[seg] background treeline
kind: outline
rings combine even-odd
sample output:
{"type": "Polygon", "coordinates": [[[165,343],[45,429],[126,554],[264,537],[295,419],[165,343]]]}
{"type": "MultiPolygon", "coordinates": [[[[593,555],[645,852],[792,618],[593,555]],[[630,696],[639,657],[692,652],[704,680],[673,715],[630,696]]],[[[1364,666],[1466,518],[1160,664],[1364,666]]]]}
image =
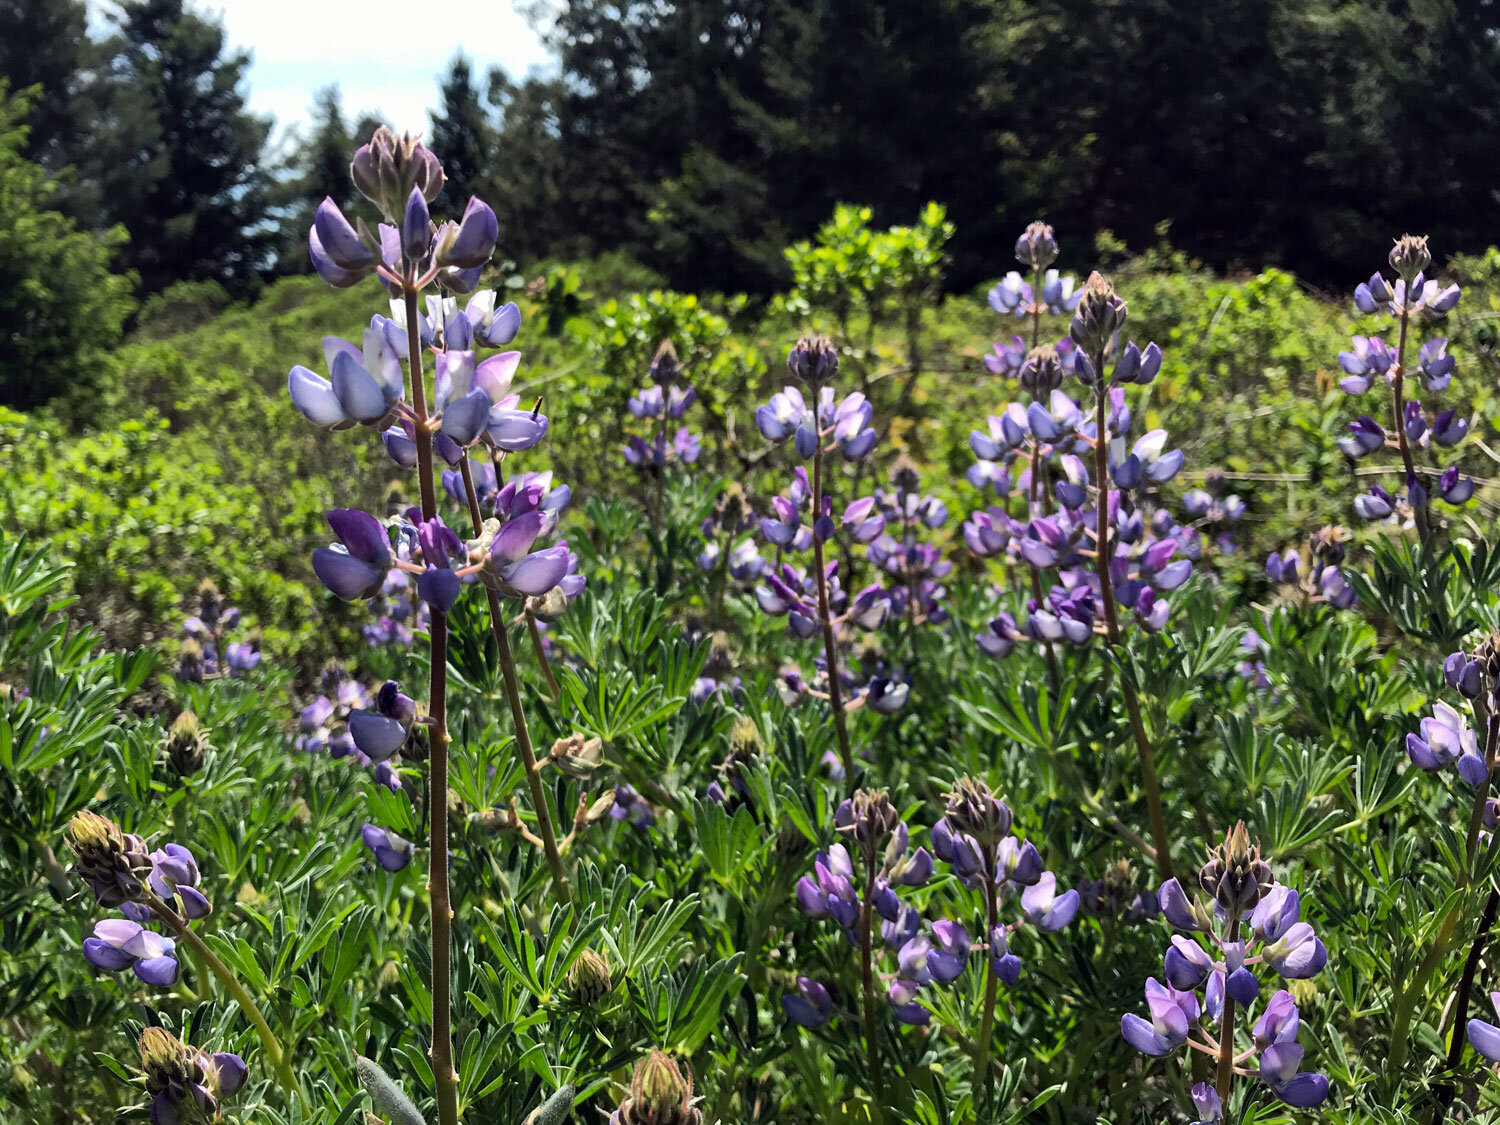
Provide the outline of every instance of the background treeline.
{"type": "MultiPolygon", "coordinates": [[[[693,4],[568,0],[535,13],[558,65],[540,76],[479,75],[460,53],[443,76],[433,120],[391,124],[422,129],[449,169],[454,195],[484,194],[501,214],[503,252],[520,262],[624,250],[682,290],[770,294],[788,282],[782,248],[812,232],[840,200],[868,204],[877,223],[905,222],[930,198],[945,203],[957,227],[946,281],[960,291],[1003,267],[1015,229],[1038,214],[1084,239],[1104,231],[1134,250],[1155,244],[1165,223],[1174,245],[1213,268],[1278,264],[1319,285],[1365,273],[1370,250],[1406,228],[1429,231],[1437,246],[1475,250],[1493,241],[1500,212],[1500,6],[1483,0],[1225,0],[694,0],[693,4]]],[[[270,122],[247,110],[247,54],[228,45],[217,18],[180,0],[115,0],[91,29],[83,0],[0,0],[0,77],[25,100],[6,107],[0,292],[12,326],[0,340],[0,401],[23,408],[52,397],[58,381],[34,361],[75,355],[34,325],[64,298],[101,270],[130,275],[141,297],[178,282],[216,282],[232,298],[251,294],[271,276],[304,270],[309,212],[325,194],[353,206],[345,168],[349,144],[375,123],[345,110],[335,87],[319,92],[307,124],[273,147],[270,122]],[[62,248],[64,227],[38,248],[28,215],[55,210],[92,239],[62,248]]],[[[88,334],[97,343],[134,316],[128,292],[108,292],[88,334]]]]}

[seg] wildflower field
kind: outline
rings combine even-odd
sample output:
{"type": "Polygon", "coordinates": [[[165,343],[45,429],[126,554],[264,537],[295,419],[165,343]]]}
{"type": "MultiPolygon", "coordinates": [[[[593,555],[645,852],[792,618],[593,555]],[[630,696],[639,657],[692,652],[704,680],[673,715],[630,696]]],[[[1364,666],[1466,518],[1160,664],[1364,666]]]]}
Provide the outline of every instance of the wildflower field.
{"type": "Polygon", "coordinates": [[[1500,257],[1393,231],[1343,293],[1317,294],[1275,268],[1218,277],[1168,246],[1135,256],[1031,222],[989,284],[964,295],[942,285],[952,224],[939,204],[890,229],[851,205],[784,253],[792,288],[768,300],[670,291],[624,257],[513,266],[488,206],[444,191],[443,164],[419,142],[381,128],[353,153],[350,176],[378,223],[323,202],[306,235],[315,277],[283,280],[243,306],[185,284],[156,296],[89,388],[31,413],[0,412],[0,1122],[617,1125],[1407,1122],[1500,1121],[1499,884],[1500,554],[1494,550],[1500,257]]]}

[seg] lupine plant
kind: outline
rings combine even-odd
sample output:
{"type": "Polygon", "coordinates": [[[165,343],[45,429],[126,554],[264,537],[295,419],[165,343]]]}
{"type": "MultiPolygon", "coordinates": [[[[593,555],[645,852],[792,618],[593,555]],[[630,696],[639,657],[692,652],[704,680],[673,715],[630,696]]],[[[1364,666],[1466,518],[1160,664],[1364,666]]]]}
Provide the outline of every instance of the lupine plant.
{"type": "MultiPolygon", "coordinates": [[[[1031,223],[986,304],[955,297],[934,317],[947,221],[931,208],[904,247],[842,212],[843,249],[801,247],[799,288],[753,327],[747,301],[662,293],[594,301],[570,266],[537,287],[483,285],[499,227],[486,203],[460,200],[446,223],[443,168],[420,142],[380,130],[350,169],[368,221],[325,201],[308,236],[326,314],[277,321],[274,420],[313,452],[294,462],[333,498],[307,563],[323,590],[301,607],[327,636],[315,660],[293,662],[268,614],[269,583],[203,549],[167,600],[192,612],[160,623],[167,653],[116,656],[71,623],[57,543],[0,547],[0,1098],[24,1122],[104,1119],[108,1104],[160,1123],[249,1119],[275,1125],[489,1121],[689,1125],[817,1120],[843,1123],[1302,1122],[1480,1121],[1496,1099],[1500,1028],[1471,1002],[1491,979],[1500,675],[1497,554],[1467,514],[1443,523],[1431,500],[1481,500],[1485,480],[1428,456],[1489,424],[1464,331],[1424,342],[1417,326],[1455,311],[1458,288],[1436,281],[1424,239],[1406,238],[1354,300],[1361,315],[1395,318],[1339,359],[1348,394],[1391,393],[1390,424],[1356,421],[1344,450],[1398,456],[1405,488],[1357,501],[1376,526],[1334,527],[1343,460],[1328,406],[1199,395],[1230,349],[1193,338],[1231,305],[1297,291],[1290,279],[1210,286],[1131,265],[1076,286],[1049,226],[1031,223]],[[1260,472],[1237,426],[1249,414],[1306,452],[1307,474],[1260,472]],[[840,343],[803,335],[757,410],[752,385],[823,302],[844,322],[840,343]],[[971,391],[947,380],[992,315],[1005,326],[971,391]],[[926,439],[976,407],[991,415],[956,456],[932,457],[926,439]],[[649,475],[645,508],[602,493],[626,462],[649,475]],[[1180,877],[1190,824],[1217,846],[1180,877]],[[884,376],[911,373],[889,420],[884,376]],[[1182,472],[1221,431],[1209,469],[1182,472]],[[348,301],[375,297],[349,333],[348,301]]],[[[1325,339],[1293,342],[1332,361],[1344,314],[1326,309],[1325,339]]]]}

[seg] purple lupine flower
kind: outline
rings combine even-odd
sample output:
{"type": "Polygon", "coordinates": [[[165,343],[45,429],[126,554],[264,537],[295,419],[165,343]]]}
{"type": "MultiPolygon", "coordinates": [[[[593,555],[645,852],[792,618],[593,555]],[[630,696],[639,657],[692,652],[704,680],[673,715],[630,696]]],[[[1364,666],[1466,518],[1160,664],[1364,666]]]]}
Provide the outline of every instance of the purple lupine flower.
{"type": "Polygon", "coordinates": [[[362,349],[341,338],[324,337],[323,345],[330,378],[324,379],[301,365],[292,367],[288,379],[288,390],[294,405],[315,425],[342,429],[357,424],[385,428],[404,392],[404,379],[400,360],[383,332],[371,327],[364,334],[362,349]]]}
{"type": "Polygon", "coordinates": [[[1346,375],[1340,382],[1341,388],[1347,393],[1354,395],[1366,393],[1377,377],[1386,377],[1395,360],[1395,353],[1383,339],[1377,336],[1367,337],[1354,336],[1351,351],[1339,353],[1339,362],[1346,375]]]}
{"type": "Polygon", "coordinates": [[[361,836],[364,844],[372,853],[377,864],[384,870],[394,873],[403,870],[412,860],[415,849],[412,843],[390,831],[367,822],[362,829],[361,836]]]}
{"type": "Polygon", "coordinates": [[[1260,1076],[1272,1090],[1289,1105],[1307,1108],[1316,1107],[1326,1101],[1329,1094],[1329,1080],[1320,1073],[1299,1071],[1305,1049],[1295,1043],[1280,1043],[1266,1048],[1260,1055],[1260,1076]]]}
{"type": "Polygon", "coordinates": [[[1197,1017],[1199,1006],[1194,995],[1161,985],[1155,978],[1148,978],[1145,994],[1150,1016],[1150,1022],[1133,1013],[1127,1013],[1122,1017],[1121,1032],[1128,1043],[1143,1054],[1163,1057],[1175,1050],[1186,1041],[1191,1020],[1197,1017]]]}
{"type": "Polygon", "coordinates": [[[1443,768],[1466,756],[1478,757],[1479,753],[1476,734],[1468,725],[1464,716],[1445,702],[1439,701],[1434,704],[1434,714],[1420,722],[1420,735],[1413,733],[1407,735],[1406,749],[1414,765],[1428,772],[1443,768]]]}
{"type": "Polygon", "coordinates": [[[416,716],[415,701],[401,693],[397,681],[387,680],[377,694],[375,710],[358,709],[351,711],[348,717],[349,733],[356,747],[374,762],[381,763],[397,752],[405,742],[408,731],[416,716]]]}
{"type": "Polygon", "coordinates": [[[138,922],[125,919],[105,919],[95,924],[93,936],[83,941],[83,954],[91,965],[114,973],[130,967],[140,980],[155,987],[167,987],[176,982],[179,968],[173,939],[146,929],[138,922]]]}
{"type": "Polygon", "coordinates": [[[313,551],[312,564],[316,575],[328,589],[343,600],[352,601],[372,597],[379,593],[391,561],[389,538],[383,525],[371,515],[357,509],[335,509],[324,513],[340,544],[313,551]]]}
{"type": "Polygon", "coordinates": [[[211,905],[199,888],[200,880],[199,871],[192,853],[184,846],[168,842],[162,849],[152,853],[153,872],[148,882],[154,893],[169,904],[176,898],[185,919],[194,920],[207,916],[211,911],[211,905]]]}
{"type": "Polygon", "coordinates": [[[1448,341],[1446,337],[1435,337],[1425,342],[1418,351],[1418,367],[1423,388],[1432,393],[1439,393],[1446,389],[1451,380],[1456,365],[1454,357],[1447,354],[1446,349],[1448,341]]]}
{"type": "Polygon", "coordinates": [[[832,999],[826,987],[810,978],[803,976],[796,979],[797,992],[783,995],[781,1003],[786,1016],[801,1027],[816,1028],[826,1023],[832,1012],[832,999]]]}
{"type": "Polygon", "coordinates": [[[1395,509],[1395,500],[1387,491],[1378,485],[1372,485],[1369,492],[1356,498],[1354,505],[1356,513],[1365,519],[1380,520],[1389,517],[1395,509]]]}
{"type": "Polygon", "coordinates": [[[532,511],[506,522],[495,536],[489,552],[487,565],[503,593],[521,597],[541,595],[556,587],[568,572],[571,555],[564,544],[533,552],[531,548],[547,523],[547,516],[540,511],[532,511]]]}
{"type": "Polygon", "coordinates": [[[1197,1118],[1191,1125],[1216,1125],[1222,1119],[1222,1102],[1215,1088],[1209,1082],[1199,1082],[1192,1087],[1191,1093],[1197,1118]]]}
{"type": "MultiPolygon", "coordinates": [[[[1500,1027],[1477,1018],[1470,1018],[1467,1024],[1467,1033],[1468,1039],[1478,1053],[1491,1062],[1500,1062],[1500,1027]]],[[[1490,992],[1490,1000],[1497,1013],[1500,1014],[1500,992],[1490,992]]]]}
{"type": "Polygon", "coordinates": [[[465,306],[465,314],[472,327],[476,340],[490,346],[499,347],[509,343],[515,338],[521,326],[522,318],[519,308],[513,301],[496,308],[497,296],[495,290],[486,289],[475,292],[465,306]]]}

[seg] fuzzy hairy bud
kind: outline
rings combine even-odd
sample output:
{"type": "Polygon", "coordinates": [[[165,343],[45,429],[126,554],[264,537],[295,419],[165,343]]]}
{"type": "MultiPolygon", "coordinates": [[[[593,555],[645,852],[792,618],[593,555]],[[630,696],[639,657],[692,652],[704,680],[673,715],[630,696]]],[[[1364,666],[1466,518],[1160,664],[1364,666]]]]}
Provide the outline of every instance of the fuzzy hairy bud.
{"type": "Polygon", "coordinates": [[[980,778],[964,777],[958,781],[953,790],[947,794],[945,817],[955,833],[971,836],[987,849],[993,847],[1009,833],[1012,823],[1012,811],[980,778]]]}
{"type": "Polygon", "coordinates": [[[835,826],[842,832],[851,834],[867,855],[874,855],[883,843],[895,830],[900,821],[899,814],[886,793],[858,790],[838,807],[835,813],[835,826]]]}
{"type": "Polygon", "coordinates": [[[1246,825],[1241,821],[1226,834],[1225,844],[1211,852],[1209,860],[1199,872],[1200,886],[1232,917],[1238,917],[1252,910],[1263,895],[1270,891],[1275,882],[1271,868],[1261,860],[1258,842],[1252,846],[1246,825]]]}
{"type": "Polygon", "coordinates": [[[618,1125],[702,1125],[702,1112],[696,1108],[691,1072],[661,1050],[653,1050],[647,1058],[637,1065],[627,1096],[621,1102],[612,1119],[618,1125]]]}
{"type": "Polygon", "coordinates": [[[584,950],[568,969],[565,980],[567,987],[576,999],[585,1004],[592,1004],[601,1000],[611,992],[613,987],[612,970],[607,957],[592,950],[584,950]]]}
{"type": "Polygon", "coordinates": [[[1070,326],[1070,336],[1076,344],[1091,356],[1102,352],[1112,338],[1123,326],[1127,317],[1127,307],[1107,278],[1095,270],[1088,278],[1070,326]]]}
{"type": "Polygon", "coordinates": [[[831,341],[824,335],[801,337],[791,350],[787,360],[788,368],[792,375],[812,387],[817,388],[829,382],[837,372],[839,363],[838,354],[831,341]]]}
{"type": "Polygon", "coordinates": [[[1388,258],[1389,264],[1403,280],[1410,282],[1431,265],[1431,257],[1427,237],[1407,234],[1396,240],[1388,258]]]}
{"type": "Polygon", "coordinates": [[[1032,221],[1018,239],[1015,247],[1016,257],[1022,264],[1038,269],[1044,269],[1055,261],[1058,255],[1058,247],[1052,226],[1042,221],[1032,221]]]}
{"type": "Polygon", "coordinates": [[[201,728],[194,712],[185,709],[174,721],[161,744],[168,766],[182,778],[197,773],[203,767],[209,744],[206,735],[201,728]]]}
{"type": "Polygon", "coordinates": [[[386,126],[377,129],[368,143],[357,150],[351,163],[351,177],[356,188],[379,208],[388,222],[400,226],[412,188],[420,188],[424,198],[430,203],[441,190],[445,179],[441,163],[433,153],[410,135],[397,136],[386,126]]]}
{"type": "Polygon", "coordinates": [[[128,902],[143,902],[147,892],[146,881],[154,868],[147,846],[140,836],[124,832],[112,821],[88,810],[81,810],[72,819],[67,830],[67,841],[77,858],[73,871],[90,885],[100,906],[113,908],[128,902]]]}

